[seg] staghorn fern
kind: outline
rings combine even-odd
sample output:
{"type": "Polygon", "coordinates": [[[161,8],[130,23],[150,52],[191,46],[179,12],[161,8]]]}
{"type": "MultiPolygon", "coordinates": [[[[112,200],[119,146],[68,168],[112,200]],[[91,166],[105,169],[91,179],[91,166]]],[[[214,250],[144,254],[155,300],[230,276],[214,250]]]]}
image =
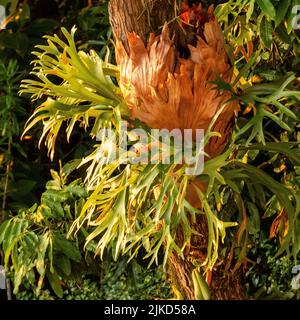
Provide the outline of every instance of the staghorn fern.
{"type": "Polygon", "coordinates": [[[33,100],[47,97],[46,101],[38,107],[28,121],[23,135],[33,127],[38,121],[43,121],[44,125],[43,133],[40,140],[40,145],[45,138],[46,143],[51,159],[53,159],[56,138],[63,122],[68,122],[67,135],[68,140],[77,121],[86,127],[88,126],[91,118],[95,119],[94,126],[91,132],[95,137],[101,126],[105,126],[106,121],[110,122],[113,115],[113,108],[119,105],[122,100],[118,87],[114,85],[112,77],[118,77],[118,68],[107,62],[109,55],[107,57],[106,62],[102,61],[98,55],[92,50],[89,55],[82,51],[77,52],[74,40],[74,35],[76,30],[75,26],[69,34],[63,27],[62,31],[68,42],[66,43],[59,39],[57,35],[53,36],[45,36],[48,42],[48,46],[36,46],[41,52],[36,51],[32,53],[38,58],[33,61],[34,67],[31,73],[38,80],[23,80],[20,93],[23,94],[30,94],[33,100]]]}
{"type": "MultiPolygon", "coordinates": [[[[254,145],[245,146],[236,144],[234,141],[225,153],[206,162],[203,174],[196,178],[208,183],[206,192],[196,189],[203,206],[201,210],[192,207],[186,198],[188,184],[197,177],[186,176],[183,167],[179,169],[174,165],[156,165],[128,164],[124,166],[121,158],[117,163],[109,164],[105,161],[105,153],[99,144],[87,158],[82,160],[81,165],[89,163],[86,181],[90,194],[79,216],[74,222],[69,233],[77,232],[85,224],[94,229],[86,238],[86,245],[93,243],[96,247],[96,253],[102,256],[107,248],[111,249],[116,260],[120,254],[129,253],[133,258],[143,246],[147,252],[146,258],[150,258],[150,263],[157,262],[160,249],[164,247],[164,265],[171,252],[175,251],[183,257],[184,249],[189,246],[194,233],[190,221],[196,221],[197,215],[205,215],[208,223],[208,241],[207,256],[202,266],[211,271],[219,259],[223,259],[220,255],[220,240],[224,243],[227,227],[235,227],[231,231],[234,235],[239,256],[237,267],[245,260],[247,252],[247,225],[248,221],[242,193],[246,185],[258,190],[269,188],[270,193],[276,197],[288,213],[290,227],[280,249],[296,256],[300,250],[299,232],[299,195],[293,190],[289,190],[262,171],[245,163],[245,153],[252,148],[262,148],[254,145]],[[236,209],[229,214],[236,219],[236,212],[243,219],[240,224],[236,222],[222,221],[218,211],[212,204],[212,199],[221,199],[224,188],[236,198],[236,209]],[[180,225],[183,231],[184,240],[181,246],[176,238],[176,232],[180,225]]],[[[38,108],[28,122],[25,133],[40,121],[45,124],[41,142],[44,138],[52,159],[54,154],[55,140],[64,121],[68,123],[66,132],[68,140],[77,121],[88,128],[91,118],[95,119],[93,127],[90,131],[91,137],[95,138],[100,128],[112,128],[117,132],[123,117],[135,125],[141,124],[128,119],[129,112],[121,97],[119,88],[112,82],[111,77],[119,78],[118,68],[102,60],[93,52],[87,54],[76,51],[74,39],[75,27],[70,34],[63,29],[67,44],[56,36],[48,37],[48,46],[39,46],[43,53],[36,53],[35,68],[33,74],[40,79],[23,81],[22,92],[31,94],[33,99],[47,97],[46,101],[38,108]]],[[[260,102],[271,103],[280,109],[279,105],[276,101],[283,98],[285,87],[281,84],[271,90],[282,94],[260,102]]],[[[283,145],[278,151],[296,160],[296,145],[283,145]]],[[[261,91],[249,90],[244,94],[255,104],[261,91]]],[[[258,125],[257,118],[241,130],[247,130],[258,125]]],[[[212,124],[206,135],[206,144],[215,134],[211,132],[212,124]]],[[[271,152],[275,147],[265,143],[264,149],[271,152]]],[[[261,127],[263,118],[258,120],[261,127]]],[[[220,115],[220,110],[213,121],[220,115]]],[[[198,267],[197,261],[193,262],[198,267]]]]}

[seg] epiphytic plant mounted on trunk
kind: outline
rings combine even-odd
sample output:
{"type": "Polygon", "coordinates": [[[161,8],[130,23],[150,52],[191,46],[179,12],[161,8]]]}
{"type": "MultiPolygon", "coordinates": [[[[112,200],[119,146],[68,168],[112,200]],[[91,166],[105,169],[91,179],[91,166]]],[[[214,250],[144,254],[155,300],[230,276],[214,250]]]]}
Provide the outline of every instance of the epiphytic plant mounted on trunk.
{"type": "MultiPolygon", "coordinates": [[[[109,63],[109,53],[103,62],[94,51],[87,53],[77,51],[74,38],[75,28],[70,33],[62,29],[66,42],[57,36],[47,36],[48,46],[38,46],[33,74],[35,80],[24,80],[21,93],[30,93],[33,99],[46,99],[37,109],[27,124],[26,132],[39,122],[43,120],[44,128],[41,140],[45,142],[53,158],[55,147],[55,141],[63,123],[67,124],[66,134],[69,139],[76,122],[90,131],[91,138],[95,139],[100,129],[113,129],[118,137],[122,120],[128,122],[128,128],[142,128],[146,130],[150,139],[150,128],[167,129],[204,129],[206,160],[203,173],[197,176],[185,175],[186,164],[146,164],[133,162],[124,164],[122,157],[113,162],[109,161],[112,150],[118,142],[104,135],[91,154],[82,160],[81,167],[88,164],[85,182],[90,194],[81,211],[70,230],[70,234],[76,233],[82,227],[87,225],[94,230],[86,237],[86,243],[93,243],[96,247],[96,254],[103,256],[106,250],[111,250],[115,259],[125,253],[134,258],[143,246],[150,264],[158,260],[160,252],[164,251],[164,265],[168,270],[178,297],[193,299],[233,299],[244,298],[239,271],[247,262],[247,252],[250,242],[249,227],[253,214],[259,221],[270,200],[277,201],[281,212],[274,233],[279,233],[281,244],[280,254],[284,251],[296,257],[300,250],[299,231],[299,194],[296,186],[288,188],[260,169],[249,164],[248,157],[251,150],[264,152],[272,158],[272,153],[277,152],[289,158],[293,166],[299,165],[298,143],[272,142],[264,138],[263,121],[267,117],[283,128],[288,127],[284,120],[291,118],[295,122],[297,117],[288,107],[299,102],[299,92],[293,89],[295,76],[291,74],[279,81],[247,88],[232,84],[234,62],[228,58],[222,31],[211,8],[204,10],[201,5],[190,7],[184,2],[182,8],[170,31],[166,23],[157,36],[151,35],[145,44],[145,36],[130,32],[127,37],[117,37],[115,45],[117,66],[109,63]],[[243,126],[234,126],[245,104],[257,106],[256,116],[243,126]],[[242,140],[243,135],[252,128],[250,139],[242,140]],[[251,143],[257,135],[261,138],[259,143],[251,143]],[[279,229],[284,217],[286,223],[279,229]],[[176,38],[169,32],[180,34],[176,38]]],[[[129,129],[127,133],[131,146],[137,141],[129,129]]],[[[134,153],[128,149],[133,160],[138,157],[139,149],[134,153]]],[[[115,8],[116,1],[111,1],[111,13],[115,8]]],[[[141,143],[141,148],[147,147],[147,143],[141,143]]]]}

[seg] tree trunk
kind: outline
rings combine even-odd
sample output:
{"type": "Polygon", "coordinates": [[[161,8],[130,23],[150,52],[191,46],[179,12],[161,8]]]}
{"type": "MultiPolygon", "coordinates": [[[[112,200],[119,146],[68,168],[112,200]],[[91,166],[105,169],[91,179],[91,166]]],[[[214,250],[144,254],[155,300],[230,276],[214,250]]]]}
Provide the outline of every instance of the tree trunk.
{"type": "Polygon", "coordinates": [[[126,50],[128,51],[127,32],[134,32],[146,43],[147,38],[151,32],[159,33],[162,28],[165,21],[171,21],[173,14],[173,5],[170,4],[174,1],[160,0],[110,0],[109,7],[110,22],[114,36],[122,41],[126,50]]]}
{"type": "MultiPolygon", "coordinates": [[[[193,236],[190,248],[186,249],[184,253],[184,260],[175,253],[172,253],[168,260],[168,272],[171,282],[180,292],[184,300],[195,300],[193,282],[191,277],[194,266],[190,261],[195,260],[200,264],[204,262],[206,257],[207,239],[207,235],[208,233],[206,221],[203,217],[198,217],[197,223],[192,224],[192,228],[200,235],[193,236]]],[[[211,291],[211,300],[241,300],[245,299],[245,296],[243,288],[241,284],[241,274],[238,270],[234,275],[230,273],[229,268],[233,267],[231,264],[227,266],[227,261],[223,261],[219,260],[216,264],[211,275],[209,275],[207,282],[209,283],[211,291]]],[[[180,245],[181,234],[180,230],[177,231],[177,240],[180,245]]]]}
{"type": "MultiPolygon", "coordinates": [[[[159,33],[165,22],[171,22],[169,26],[171,33],[174,37],[174,41],[180,56],[186,56],[181,52],[187,50],[187,44],[192,44],[194,40],[194,35],[187,33],[183,33],[176,20],[174,14],[174,6],[175,0],[170,1],[164,0],[111,0],[109,6],[110,21],[114,36],[123,42],[125,49],[129,52],[127,37],[127,32],[135,32],[145,43],[150,32],[159,33]]],[[[193,264],[189,261],[197,259],[200,263],[205,260],[207,244],[207,236],[208,232],[206,222],[203,218],[199,218],[197,223],[192,226],[202,236],[194,236],[192,239],[191,247],[184,252],[185,260],[182,260],[175,252],[170,256],[168,262],[168,271],[172,284],[181,292],[183,299],[191,300],[195,299],[192,277],[193,264]]],[[[224,261],[220,261],[215,267],[211,275],[211,299],[233,300],[245,298],[242,286],[240,273],[236,272],[233,277],[228,271],[228,267],[224,261]]],[[[180,244],[181,234],[180,230],[178,230],[176,237],[178,243],[180,244]]]]}

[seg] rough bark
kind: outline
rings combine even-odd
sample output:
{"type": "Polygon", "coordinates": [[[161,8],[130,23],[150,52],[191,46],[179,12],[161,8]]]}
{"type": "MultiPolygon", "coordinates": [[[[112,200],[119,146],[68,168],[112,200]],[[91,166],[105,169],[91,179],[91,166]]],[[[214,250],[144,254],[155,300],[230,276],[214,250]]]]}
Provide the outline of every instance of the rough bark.
{"type": "MultiPolygon", "coordinates": [[[[183,298],[187,300],[193,300],[195,299],[191,275],[194,268],[193,264],[189,261],[195,260],[199,263],[203,263],[206,257],[207,239],[207,227],[206,220],[202,217],[198,217],[197,223],[191,225],[195,231],[200,235],[192,237],[191,246],[185,250],[184,255],[186,260],[184,260],[175,253],[171,254],[168,260],[168,273],[172,284],[177,288],[178,288],[183,298]]],[[[227,261],[223,261],[219,260],[216,264],[211,275],[211,281],[210,285],[211,291],[211,300],[244,300],[245,296],[243,288],[241,284],[241,275],[239,270],[233,274],[228,270],[227,261]]],[[[181,233],[178,229],[177,236],[177,240],[180,244],[181,237],[181,233]]]]}
{"type": "MultiPolygon", "coordinates": [[[[245,295],[240,280],[240,272],[234,275],[228,275],[224,269],[224,265],[221,265],[213,271],[212,275],[211,294],[211,300],[245,300],[245,295]]],[[[179,290],[184,300],[193,300],[196,298],[194,297],[193,284],[191,278],[192,271],[193,269],[191,264],[187,260],[183,260],[175,254],[172,254],[169,259],[168,264],[169,272],[169,276],[172,284],[176,286],[179,290]]]]}
{"type": "Polygon", "coordinates": [[[134,32],[140,36],[140,37],[145,43],[150,32],[158,33],[161,29],[165,21],[171,21],[173,14],[173,7],[171,4],[173,0],[169,2],[166,0],[111,0],[109,6],[110,21],[114,36],[122,41],[126,50],[128,50],[127,33],[130,32],[134,32]]]}
{"type": "Polygon", "coordinates": [[[144,10],[143,0],[126,0],[128,1],[111,0],[109,5],[109,9],[110,23],[111,24],[114,36],[122,41],[126,49],[128,50],[127,36],[127,32],[136,32],[145,42],[147,33],[148,32],[146,14],[141,14],[144,10]]]}
{"type": "MultiPolygon", "coordinates": [[[[150,32],[158,33],[166,21],[174,21],[174,0],[170,1],[164,0],[111,0],[109,6],[110,20],[114,36],[122,41],[126,50],[128,51],[127,32],[134,32],[140,36],[145,43],[150,32]]],[[[172,282],[181,292],[184,299],[192,300],[195,299],[194,294],[193,283],[191,277],[193,266],[190,260],[196,258],[201,262],[205,257],[205,249],[207,245],[207,229],[205,219],[200,219],[193,227],[201,236],[194,237],[191,244],[191,248],[187,249],[185,253],[186,260],[182,260],[177,254],[173,254],[169,257],[168,266],[169,274],[172,282]]],[[[225,263],[221,262],[213,269],[211,286],[212,294],[212,299],[220,299],[233,300],[245,298],[242,287],[240,274],[237,272],[234,276],[225,271],[225,263]]],[[[183,34],[177,23],[169,24],[169,26],[174,35],[175,44],[179,51],[187,49],[187,44],[193,42],[194,38],[193,34],[183,34]]],[[[181,234],[179,229],[176,240],[180,243],[181,234]]]]}

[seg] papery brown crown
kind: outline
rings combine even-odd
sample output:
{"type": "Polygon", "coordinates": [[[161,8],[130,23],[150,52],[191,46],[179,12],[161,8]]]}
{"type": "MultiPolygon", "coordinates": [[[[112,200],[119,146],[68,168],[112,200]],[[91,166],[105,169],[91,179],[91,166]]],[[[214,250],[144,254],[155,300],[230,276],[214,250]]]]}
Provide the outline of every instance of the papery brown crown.
{"type": "MultiPolygon", "coordinates": [[[[198,36],[197,47],[189,45],[190,55],[189,59],[181,59],[177,50],[169,34],[168,24],[165,24],[161,34],[157,36],[151,35],[146,48],[140,37],[133,33],[128,33],[129,53],[127,53],[121,41],[116,39],[116,57],[120,70],[120,86],[124,99],[132,113],[132,117],[140,120],[152,128],[159,129],[192,129],[194,133],[197,128],[207,130],[213,118],[218,111],[231,97],[231,92],[212,89],[216,86],[210,82],[215,81],[219,78],[226,82],[230,82],[233,74],[233,69],[230,64],[225,48],[223,33],[214,16],[210,14],[208,19],[203,26],[203,37],[198,36]]],[[[213,157],[222,152],[231,133],[234,114],[239,107],[237,102],[231,102],[226,105],[216,122],[212,130],[221,133],[221,138],[213,137],[205,150],[213,157]]]]}

